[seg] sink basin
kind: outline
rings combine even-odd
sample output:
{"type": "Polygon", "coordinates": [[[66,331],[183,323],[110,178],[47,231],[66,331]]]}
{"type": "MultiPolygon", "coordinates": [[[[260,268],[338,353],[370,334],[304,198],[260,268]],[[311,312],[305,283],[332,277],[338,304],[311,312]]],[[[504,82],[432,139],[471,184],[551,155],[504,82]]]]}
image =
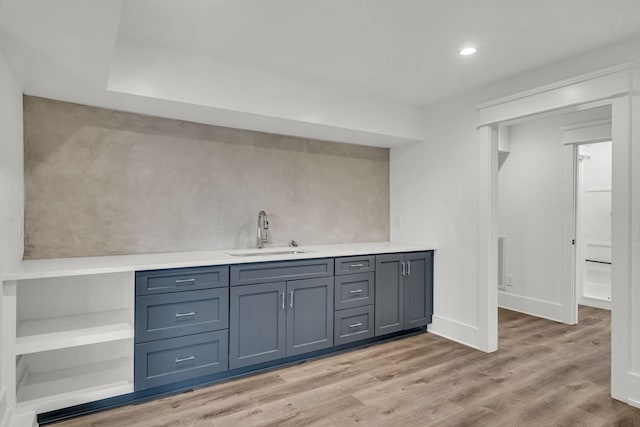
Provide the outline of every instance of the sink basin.
{"type": "Polygon", "coordinates": [[[283,255],[292,255],[305,253],[308,251],[294,250],[271,251],[259,250],[248,252],[227,252],[228,255],[240,257],[262,256],[283,255]]]}

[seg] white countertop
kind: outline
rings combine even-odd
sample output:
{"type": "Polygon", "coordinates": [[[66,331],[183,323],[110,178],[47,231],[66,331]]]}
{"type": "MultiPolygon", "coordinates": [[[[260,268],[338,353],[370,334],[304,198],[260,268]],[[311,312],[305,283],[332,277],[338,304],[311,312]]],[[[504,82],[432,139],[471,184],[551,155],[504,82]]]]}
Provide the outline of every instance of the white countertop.
{"type": "Polygon", "coordinates": [[[260,250],[265,254],[258,256],[234,256],[230,254],[241,254],[257,251],[253,248],[226,250],[145,254],[34,260],[27,260],[6,269],[2,276],[2,281],[7,281],[98,274],[187,267],[220,265],[319,258],[417,251],[436,250],[435,245],[411,243],[374,242],[376,243],[358,243],[300,246],[295,248],[289,247],[271,247],[260,250]],[[273,255],[269,252],[285,251],[289,250],[303,251],[305,253],[273,255]]]}

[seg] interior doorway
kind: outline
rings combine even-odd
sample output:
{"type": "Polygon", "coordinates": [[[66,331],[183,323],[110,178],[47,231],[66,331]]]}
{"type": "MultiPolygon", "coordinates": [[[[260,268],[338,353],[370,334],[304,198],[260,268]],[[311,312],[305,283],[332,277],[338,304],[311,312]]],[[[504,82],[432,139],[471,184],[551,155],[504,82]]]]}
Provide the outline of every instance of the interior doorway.
{"type": "Polygon", "coordinates": [[[612,166],[611,162],[612,144],[610,140],[605,142],[582,144],[577,147],[576,208],[576,304],[611,310],[612,289],[611,284],[612,263],[611,249],[612,245],[611,230],[611,201],[612,189],[611,180],[612,166]]]}
{"type": "Polygon", "coordinates": [[[598,262],[611,262],[611,141],[602,149],[595,143],[601,143],[604,134],[610,141],[611,109],[608,105],[589,108],[574,108],[534,115],[518,120],[501,123],[498,134],[498,225],[498,306],[531,315],[568,324],[576,324],[578,320],[578,303],[599,307],[595,297],[605,297],[603,270],[598,262]],[[584,227],[590,227],[586,241],[578,231],[580,217],[584,227]],[[596,207],[606,211],[606,224],[600,220],[601,213],[596,207]],[[593,161],[587,165],[587,151],[594,153],[593,161]],[[588,181],[587,186],[578,188],[584,177],[588,181]],[[585,260],[597,265],[584,267],[585,260]],[[594,296],[592,304],[584,295],[594,296]],[[581,151],[584,161],[580,162],[577,157],[581,151]],[[587,195],[580,194],[581,190],[588,190],[587,195]]]}
{"type": "MultiPolygon", "coordinates": [[[[611,107],[612,173],[612,262],[611,396],[640,408],[640,328],[636,328],[640,314],[633,309],[640,301],[632,291],[632,277],[638,270],[633,262],[635,251],[640,245],[633,237],[632,215],[636,210],[632,196],[632,165],[640,164],[639,154],[631,150],[634,135],[631,131],[640,125],[633,112],[640,108],[640,99],[633,98],[634,77],[640,76],[633,63],[625,63],[477,105],[479,153],[478,187],[480,196],[478,210],[478,300],[479,314],[478,329],[484,334],[481,348],[491,352],[497,349],[498,222],[498,129],[502,123],[543,113],[552,113],[567,108],[580,108],[607,105],[611,107]]],[[[569,237],[568,243],[575,239],[575,228],[564,227],[563,236],[569,237]]],[[[575,216],[570,214],[571,223],[575,222],[575,216]]],[[[575,296],[575,286],[569,290],[575,296]]],[[[568,156],[570,164],[575,157],[568,156]]],[[[571,254],[574,250],[565,252],[571,254]]]]}

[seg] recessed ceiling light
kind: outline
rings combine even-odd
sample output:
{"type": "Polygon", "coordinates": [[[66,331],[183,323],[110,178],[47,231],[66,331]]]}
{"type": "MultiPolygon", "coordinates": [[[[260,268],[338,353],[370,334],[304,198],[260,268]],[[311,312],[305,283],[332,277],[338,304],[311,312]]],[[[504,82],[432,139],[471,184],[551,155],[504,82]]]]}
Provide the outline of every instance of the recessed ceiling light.
{"type": "Polygon", "coordinates": [[[475,54],[477,51],[477,49],[473,47],[466,47],[459,51],[460,55],[466,56],[475,54]]]}

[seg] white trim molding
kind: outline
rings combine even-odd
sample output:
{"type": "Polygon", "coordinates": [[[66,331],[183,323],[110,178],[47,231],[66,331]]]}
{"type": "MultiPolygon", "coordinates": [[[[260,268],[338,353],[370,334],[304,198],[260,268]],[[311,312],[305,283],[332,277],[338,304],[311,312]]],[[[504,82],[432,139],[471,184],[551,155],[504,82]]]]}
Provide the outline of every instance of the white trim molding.
{"type": "Polygon", "coordinates": [[[478,327],[437,315],[433,315],[432,323],[428,327],[429,332],[442,337],[482,351],[484,345],[479,338],[480,332],[478,327]]]}
{"type": "Polygon", "coordinates": [[[486,126],[517,119],[541,113],[597,101],[631,93],[631,71],[635,65],[632,61],[621,64],[526,91],[480,104],[476,106],[479,114],[478,127],[486,126]]]}
{"type": "Polygon", "coordinates": [[[611,129],[612,123],[610,119],[602,120],[561,127],[563,134],[563,144],[584,144],[611,141],[611,129]]]}
{"type": "Polygon", "coordinates": [[[493,100],[475,105],[478,111],[502,104],[508,103],[522,99],[531,97],[542,93],[549,92],[586,81],[595,79],[622,71],[630,71],[635,65],[634,61],[629,61],[581,75],[580,75],[546,85],[523,91],[493,100]]]}
{"type": "MultiPolygon", "coordinates": [[[[640,281],[640,197],[632,197],[640,191],[640,150],[631,147],[640,147],[640,103],[640,70],[632,61],[478,105],[477,127],[482,130],[511,121],[594,104],[611,106],[612,173],[612,306],[611,397],[627,403],[639,402],[640,378],[633,372],[640,372],[640,292],[633,292],[632,283],[640,281]]],[[[497,241],[497,233],[494,228],[498,213],[493,203],[493,192],[489,190],[479,192],[479,203],[478,232],[483,240],[489,232],[491,240],[497,241]]],[[[486,251],[478,254],[478,296],[491,290],[497,295],[497,282],[487,281],[487,270],[497,266],[497,255],[486,244],[486,251]]],[[[492,156],[481,155],[478,164],[478,179],[482,182],[493,181],[486,176],[493,173],[492,156]]],[[[484,300],[479,306],[478,318],[489,318],[497,306],[486,305],[484,300]]],[[[481,148],[491,145],[492,135],[485,130],[481,148]]],[[[490,345],[490,335],[486,335],[486,343],[490,345]]]]}
{"type": "Polygon", "coordinates": [[[561,304],[553,302],[535,298],[523,296],[506,292],[498,292],[498,305],[503,308],[558,322],[568,323],[563,317],[566,311],[565,307],[561,304]]]}

